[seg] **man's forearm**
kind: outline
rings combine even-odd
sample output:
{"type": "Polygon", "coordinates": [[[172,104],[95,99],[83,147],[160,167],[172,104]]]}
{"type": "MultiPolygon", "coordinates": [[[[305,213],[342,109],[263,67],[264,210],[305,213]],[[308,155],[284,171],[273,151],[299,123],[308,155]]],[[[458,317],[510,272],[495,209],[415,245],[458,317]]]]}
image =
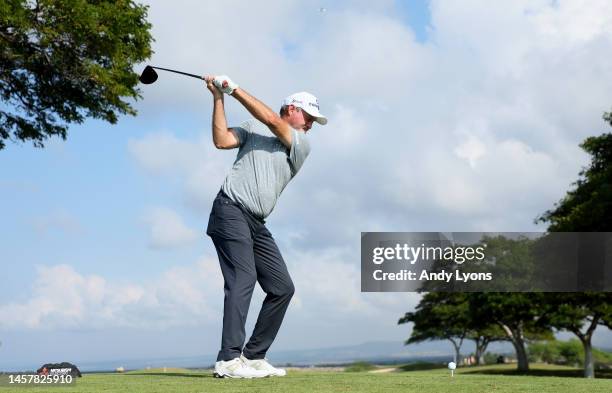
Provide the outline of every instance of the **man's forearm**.
{"type": "Polygon", "coordinates": [[[220,148],[224,146],[223,145],[224,138],[227,133],[227,125],[224,108],[224,103],[223,96],[214,97],[214,105],[213,110],[212,125],[213,141],[216,147],[220,148]]]}
{"type": "Polygon", "coordinates": [[[255,118],[269,127],[276,121],[279,117],[274,111],[262,102],[257,99],[249,94],[244,90],[240,88],[236,88],[232,94],[232,96],[238,100],[255,118]]]}
{"type": "Polygon", "coordinates": [[[267,126],[270,130],[286,147],[290,148],[292,141],[291,131],[289,125],[278,115],[262,102],[250,95],[242,89],[236,88],[232,94],[255,118],[267,126]]]}

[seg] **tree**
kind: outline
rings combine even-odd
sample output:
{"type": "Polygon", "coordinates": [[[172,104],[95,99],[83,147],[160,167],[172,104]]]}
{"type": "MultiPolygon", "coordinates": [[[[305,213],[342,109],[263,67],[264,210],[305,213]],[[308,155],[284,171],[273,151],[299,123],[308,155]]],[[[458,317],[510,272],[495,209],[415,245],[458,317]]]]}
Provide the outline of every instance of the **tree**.
{"type": "Polygon", "coordinates": [[[591,341],[594,333],[598,325],[607,323],[606,320],[612,318],[612,293],[547,293],[545,296],[546,309],[543,315],[543,321],[560,330],[566,330],[575,334],[582,344],[584,351],[584,376],[587,378],[594,378],[594,368],[593,349],[591,341]]]}
{"type": "Polygon", "coordinates": [[[478,364],[482,363],[488,344],[493,341],[509,340],[515,348],[519,364],[517,368],[521,371],[528,371],[528,360],[525,345],[528,340],[552,338],[550,329],[537,323],[540,311],[540,302],[528,293],[457,293],[431,292],[424,295],[414,312],[407,312],[398,322],[398,324],[413,322],[413,330],[406,344],[439,339],[450,340],[455,350],[455,359],[461,360],[460,349],[465,338],[476,341],[476,356],[478,364]]]}
{"type": "MultiPolygon", "coordinates": [[[[485,364],[484,355],[489,344],[495,341],[506,341],[507,337],[502,329],[498,325],[487,323],[487,321],[482,321],[472,320],[471,323],[472,327],[467,334],[467,338],[473,340],[475,343],[475,357],[477,366],[485,364]]],[[[472,294],[468,294],[469,297],[472,294]]]]}
{"type": "Polygon", "coordinates": [[[509,340],[514,346],[518,363],[517,369],[524,372],[529,370],[529,364],[525,344],[530,339],[552,337],[550,327],[537,323],[542,311],[542,293],[508,293],[492,292],[490,293],[474,293],[469,297],[470,303],[470,314],[474,320],[489,321],[496,323],[504,332],[509,340]]]}
{"type": "MultiPolygon", "coordinates": [[[[612,230],[612,132],[588,138],[580,145],[591,156],[590,166],[582,169],[574,186],[561,201],[556,204],[554,209],[546,212],[535,221],[549,222],[548,232],[603,232],[612,230]]],[[[599,323],[609,327],[612,316],[612,297],[607,293],[566,293],[564,294],[547,294],[548,310],[545,316],[553,327],[573,332],[582,342],[585,354],[584,373],[585,377],[594,377],[594,367],[591,340],[593,334],[599,323]]],[[[612,127],[612,111],[603,115],[604,120],[612,127]]],[[[595,246],[604,247],[600,244],[595,246]]]]}
{"type": "MultiPolygon", "coordinates": [[[[535,289],[537,265],[533,253],[534,240],[524,237],[513,239],[503,236],[483,238],[482,243],[487,243],[486,260],[487,264],[482,267],[488,268],[495,275],[497,288],[512,292],[494,292],[470,293],[468,297],[469,303],[470,326],[476,334],[480,333],[484,336],[477,343],[477,350],[486,343],[488,337],[502,338],[511,342],[515,348],[519,371],[528,371],[529,365],[525,345],[528,340],[542,335],[546,336],[550,334],[550,329],[537,325],[540,307],[538,294],[521,292],[535,289]]],[[[485,285],[476,283],[471,286],[472,290],[486,289],[485,285]]],[[[482,356],[487,347],[484,347],[478,355],[482,356]]],[[[472,268],[481,268],[476,265],[472,268]]]]}
{"type": "Polygon", "coordinates": [[[136,115],[136,111],[123,98],[140,99],[140,92],[136,87],[139,76],[131,70],[133,66],[151,56],[151,24],[146,21],[147,7],[136,4],[130,0],[105,1],[101,0],[5,0],[0,3],[0,94],[4,103],[0,108],[0,149],[4,148],[6,140],[26,142],[31,141],[35,147],[44,147],[44,143],[50,136],[59,136],[65,140],[69,123],[81,123],[88,117],[104,120],[112,124],[116,123],[118,114],[136,115]]]}
{"type": "MultiPolygon", "coordinates": [[[[525,345],[528,339],[550,336],[550,328],[538,326],[537,321],[540,310],[537,294],[521,293],[480,293],[476,292],[460,293],[430,292],[424,297],[414,313],[407,313],[399,322],[415,322],[414,329],[408,343],[432,339],[449,339],[457,349],[466,337],[476,341],[477,359],[481,362],[489,341],[501,339],[511,341],[516,351],[519,371],[528,371],[528,360],[525,345]]],[[[478,271],[489,271],[495,274],[498,287],[510,291],[522,291],[533,290],[536,264],[532,250],[535,241],[525,237],[513,239],[502,236],[482,238],[481,243],[487,243],[486,263],[462,265],[461,269],[465,272],[478,271]]],[[[423,286],[426,290],[435,291],[465,290],[475,291],[487,289],[485,284],[476,282],[462,285],[450,285],[445,282],[430,281],[423,286]]],[[[457,268],[440,264],[434,265],[434,271],[457,268]]]]}
{"type": "Polygon", "coordinates": [[[469,315],[466,294],[460,293],[452,293],[432,292],[424,295],[414,312],[407,312],[398,322],[398,324],[413,323],[413,329],[410,337],[404,344],[408,344],[430,340],[446,339],[451,342],[455,351],[455,362],[461,360],[460,350],[463,342],[469,330],[469,324],[470,320],[469,315]]]}
{"type": "MultiPolygon", "coordinates": [[[[612,231],[612,132],[598,136],[588,138],[579,146],[585,151],[591,155],[591,162],[589,166],[581,170],[579,179],[574,183],[574,188],[567,192],[565,197],[555,204],[555,208],[546,212],[535,220],[538,222],[549,222],[548,232],[582,232],[597,231],[601,232],[612,231]]],[[[604,113],[604,118],[612,127],[612,112],[604,113]]]]}

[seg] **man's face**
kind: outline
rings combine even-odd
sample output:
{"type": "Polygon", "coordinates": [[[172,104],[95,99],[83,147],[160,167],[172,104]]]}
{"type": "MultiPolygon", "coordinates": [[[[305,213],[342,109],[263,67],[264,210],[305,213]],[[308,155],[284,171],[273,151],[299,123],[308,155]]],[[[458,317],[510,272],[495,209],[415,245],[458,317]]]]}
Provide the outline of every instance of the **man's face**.
{"type": "Polygon", "coordinates": [[[305,111],[292,105],[290,105],[288,109],[288,115],[287,120],[289,124],[292,128],[302,130],[306,132],[311,129],[315,118],[310,115],[305,111]]]}

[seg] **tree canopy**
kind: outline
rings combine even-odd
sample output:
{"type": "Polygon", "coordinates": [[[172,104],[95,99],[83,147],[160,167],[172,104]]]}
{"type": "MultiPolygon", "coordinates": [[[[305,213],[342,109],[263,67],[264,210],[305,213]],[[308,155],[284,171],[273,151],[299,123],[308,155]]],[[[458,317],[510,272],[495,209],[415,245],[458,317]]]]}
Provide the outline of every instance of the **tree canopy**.
{"type": "Polygon", "coordinates": [[[0,4],[0,93],[3,101],[0,107],[0,149],[4,148],[7,140],[18,142],[30,141],[37,147],[42,147],[49,137],[58,136],[65,140],[69,123],[81,123],[88,117],[104,120],[112,124],[116,123],[119,114],[137,114],[125,98],[139,99],[141,94],[137,88],[138,76],[132,69],[133,65],[143,61],[152,55],[150,45],[153,40],[150,32],[151,24],[146,21],[147,7],[128,0],[107,1],[103,0],[4,0],[0,4]]]}
{"type": "MultiPolygon", "coordinates": [[[[579,179],[574,183],[574,188],[567,192],[566,196],[555,205],[554,209],[547,211],[535,220],[539,222],[549,222],[549,232],[560,232],[612,231],[612,132],[597,136],[589,137],[579,146],[591,156],[590,165],[582,170],[579,175],[579,179]]],[[[607,112],[603,117],[606,122],[612,126],[612,112],[607,112]]]]}

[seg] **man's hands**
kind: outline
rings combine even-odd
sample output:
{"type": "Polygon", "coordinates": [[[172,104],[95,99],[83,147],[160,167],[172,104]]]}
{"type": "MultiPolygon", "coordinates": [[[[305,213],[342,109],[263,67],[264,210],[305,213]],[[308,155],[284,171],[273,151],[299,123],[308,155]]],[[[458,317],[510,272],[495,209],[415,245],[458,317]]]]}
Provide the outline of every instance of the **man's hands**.
{"type": "Polygon", "coordinates": [[[214,82],[213,84],[214,76],[206,75],[205,74],[204,79],[206,83],[206,86],[211,93],[212,93],[214,98],[223,98],[223,92],[218,89],[214,84],[214,82]]]}
{"type": "Polygon", "coordinates": [[[223,92],[229,95],[233,93],[235,89],[239,87],[238,85],[231,80],[228,76],[224,75],[219,75],[221,76],[215,76],[213,82],[216,87],[223,92]]]}
{"type": "Polygon", "coordinates": [[[234,92],[235,89],[239,87],[236,83],[231,80],[228,76],[224,75],[214,76],[210,75],[206,75],[204,78],[207,84],[207,88],[215,95],[215,90],[230,95],[234,92]]]}

